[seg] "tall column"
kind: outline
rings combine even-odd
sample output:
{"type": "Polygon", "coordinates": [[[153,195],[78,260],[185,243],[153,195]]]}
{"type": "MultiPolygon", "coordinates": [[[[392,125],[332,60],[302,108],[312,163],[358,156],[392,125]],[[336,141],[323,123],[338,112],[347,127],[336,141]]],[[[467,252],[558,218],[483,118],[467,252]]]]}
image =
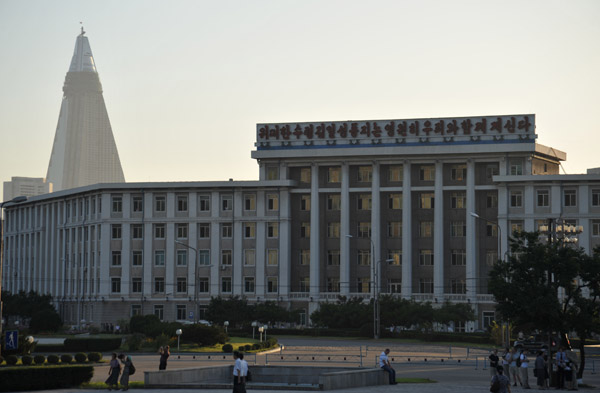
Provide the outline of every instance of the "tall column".
{"type": "Polygon", "coordinates": [[[475,197],[475,163],[471,160],[467,160],[467,176],[466,181],[467,185],[466,198],[466,282],[467,298],[471,300],[471,303],[475,303],[479,278],[478,279],[476,232],[476,218],[469,213],[476,212],[475,197]]]}
{"type": "Polygon", "coordinates": [[[434,296],[440,300],[444,298],[444,216],[443,212],[444,208],[443,191],[443,162],[438,160],[435,164],[435,188],[434,194],[435,198],[434,213],[434,231],[433,235],[434,239],[434,271],[433,276],[434,290],[434,296]]]}
{"type": "Polygon", "coordinates": [[[319,169],[318,165],[313,164],[311,170],[311,207],[310,238],[310,295],[314,301],[318,301],[320,290],[320,263],[319,220],[319,169]]]}
{"type": "MultiPolygon", "coordinates": [[[[267,222],[263,221],[258,221],[256,225],[255,261],[255,295],[257,299],[262,298],[264,299],[266,291],[265,276],[265,257],[267,230],[266,232],[267,222]]],[[[259,191],[257,194],[257,212],[256,210],[257,217],[266,217],[270,220],[275,220],[276,217],[266,215],[265,199],[265,192],[259,191]]]]}
{"type": "Polygon", "coordinates": [[[233,232],[232,269],[232,295],[242,295],[242,290],[243,258],[242,254],[243,242],[243,224],[241,220],[242,216],[243,198],[242,192],[239,190],[234,191],[234,206],[233,215],[234,219],[233,232]]]}
{"type": "Polygon", "coordinates": [[[349,166],[347,163],[343,163],[341,167],[341,173],[340,220],[340,295],[344,296],[348,296],[350,292],[350,240],[347,235],[350,235],[350,204],[349,181],[349,166]]]}
{"type": "Polygon", "coordinates": [[[290,291],[291,281],[290,273],[291,275],[291,222],[290,218],[291,210],[290,195],[288,190],[284,190],[279,192],[280,207],[280,213],[279,252],[280,259],[279,262],[279,283],[279,294],[286,299],[290,291]]]}
{"type": "Polygon", "coordinates": [[[211,219],[210,248],[210,263],[212,266],[210,269],[210,296],[220,296],[220,276],[219,274],[221,266],[220,255],[220,223],[218,219],[220,212],[220,196],[219,192],[215,191],[211,195],[211,202],[210,206],[211,212],[211,219]]]}
{"type": "Polygon", "coordinates": [[[376,276],[371,279],[374,285],[373,292],[374,297],[380,290],[381,277],[377,273],[382,259],[381,252],[381,216],[380,183],[380,166],[378,162],[374,162],[372,168],[372,193],[371,197],[372,201],[371,214],[371,239],[373,243],[373,250],[372,261],[373,265],[371,271],[376,276]]]}
{"type": "MultiPolygon", "coordinates": [[[[524,217],[533,217],[535,212],[534,209],[534,201],[535,197],[534,188],[532,185],[525,185],[524,188],[523,195],[524,217]]],[[[532,232],[536,230],[535,223],[533,218],[524,218],[523,228],[525,231],[532,232]]]]}
{"type": "Polygon", "coordinates": [[[412,295],[412,216],[411,180],[411,164],[409,161],[405,161],[403,165],[402,202],[402,225],[403,229],[402,236],[402,284],[401,289],[403,299],[410,299],[412,295]]]}

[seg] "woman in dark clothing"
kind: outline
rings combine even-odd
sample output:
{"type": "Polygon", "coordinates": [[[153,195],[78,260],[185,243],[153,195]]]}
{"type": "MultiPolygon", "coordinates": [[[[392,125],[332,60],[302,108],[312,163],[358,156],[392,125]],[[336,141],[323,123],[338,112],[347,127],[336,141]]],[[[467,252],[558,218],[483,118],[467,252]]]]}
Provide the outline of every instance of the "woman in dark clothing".
{"type": "Polygon", "coordinates": [[[162,347],[161,346],[159,350],[160,356],[159,370],[166,370],[167,364],[167,359],[169,358],[170,354],[170,348],[167,344],[167,346],[162,347]]]}
{"type": "Polygon", "coordinates": [[[121,361],[123,365],[123,370],[120,381],[122,388],[123,392],[129,389],[129,379],[130,367],[132,363],[131,358],[131,357],[122,353],[117,357],[121,360],[121,361]]]}
{"type": "Polygon", "coordinates": [[[545,362],[543,356],[543,352],[539,351],[536,358],[535,363],[535,374],[537,378],[537,384],[539,389],[546,389],[545,378],[546,371],[545,366],[545,362]]]}
{"type": "Polygon", "coordinates": [[[491,380],[492,386],[496,380],[498,381],[500,386],[499,387],[498,393],[511,393],[510,381],[509,380],[507,376],[503,375],[504,368],[502,366],[498,366],[497,370],[498,374],[494,376],[491,380]]]}
{"type": "Polygon", "coordinates": [[[121,368],[118,360],[117,359],[117,354],[112,352],[112,358],[109,364],[109,377],[105,382],[108,386],[109,391],[113,389],[118,390],[118,379],[120,372],[121,368]]]}

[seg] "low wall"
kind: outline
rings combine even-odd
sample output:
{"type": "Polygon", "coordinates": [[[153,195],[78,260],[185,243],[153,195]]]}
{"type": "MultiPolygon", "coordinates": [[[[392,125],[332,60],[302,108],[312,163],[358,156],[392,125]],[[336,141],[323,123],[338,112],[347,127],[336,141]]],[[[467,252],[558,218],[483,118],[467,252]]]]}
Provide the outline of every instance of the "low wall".
{"type": "Polygon", "coordinates": [[[319,384],[322,390],[330,390],[381,385],[387,385],[389,382],[389,378],[386,372],[379,368],[367,368],[365,369],[355,369],[348,371],[339,371],[326,373],[319,375],[319,384]]]}
{"type": "Polygon", "coordinates": [[[144,380],[145,386],[155,386],[191,384],[208,383],[227,383],[232,381],[233,366],[229,365],[227,366],[204,367],[196,368],[188,368],[172,370],[158,371],[145,371],[144,380]]]}

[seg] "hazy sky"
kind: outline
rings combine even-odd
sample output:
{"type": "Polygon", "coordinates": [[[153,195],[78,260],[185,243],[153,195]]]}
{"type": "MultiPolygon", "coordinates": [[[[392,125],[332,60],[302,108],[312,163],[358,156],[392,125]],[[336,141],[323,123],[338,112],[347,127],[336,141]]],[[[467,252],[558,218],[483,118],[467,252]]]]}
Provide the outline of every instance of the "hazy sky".
{"type": "Polygon", "coordinates": [[[390,119],[536,113],[538,142],[567,152],[566,173],[582,173],[590,167],[600,167],[600,0],[530,1],[376,1],[284,1],[132,1],[0,0],[0,182],[15,176],[45,177],[61,104],[62,88],[82,20],[104,88],[104,96],[127,181],[177,181],[258,179],[258,166],[249,156],[254,147],[256,123],[276,122],[390,119]]]}

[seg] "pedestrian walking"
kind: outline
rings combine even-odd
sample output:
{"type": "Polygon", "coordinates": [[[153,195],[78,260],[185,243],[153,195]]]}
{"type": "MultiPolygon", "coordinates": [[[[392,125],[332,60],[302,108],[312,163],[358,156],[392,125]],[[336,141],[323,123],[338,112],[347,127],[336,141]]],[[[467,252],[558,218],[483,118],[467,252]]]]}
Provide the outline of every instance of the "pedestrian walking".
{"type": "Polygon", "coordinates": [[[113,389],[118,390],[118,380],[121,369],[119,362],[117,359],[117,354],[112,352],[112,356],[109,365],[108,379],[105,382],[108,386],[109,391],[113,389]]]}
{"type": "Polygon", "coordinates": [[[498,355],[497,354],[498,350],[494,348],[492,352],[489,356],[490,368],[489,366],[490,372],[490,376],[492,377],[496,375],[497,375],[497,370],[499,359],[498,355]]]}
{"type": "Polygon", "coordinates": [[[240,358],[240,353],[234,350],[233,355],[234,361],[235,359],[233,370],[233,393],[244,393],[244,390],[242,390],[242,361],[240,358]]]}
{"type": "Polygon", "coordinates": [[[241,351],[238,356],[239,356],[240,361],[241,365],[240,370],[241,378],[240,389],[240,393],[246,393],[246,382],[248,371],[248,364],[246,360],[244,359],[244,355],[241,351]]]}
{"type": "Polygon", "coordinates": [[[509,367],[510,371],[510,376],[509,381],[514,381],[514,385],[512,386],[517,386],[517,381],[522,385],[519,374],[519,365],[516,363],[519,362],[520,364],[520,355],[517,351],[515,347],[514,346],[510,354],[510,363],[509,367]]]}
{"type": "Polygon", "coordinates": [[[122,353],[118,355],[118,357],[123,365],[123,368],[121,376],[120,383],[122,387],[122,390],[125,391],[129,389],[129,381],[130,371],[132,363],[131,357],[122,353]]]}
{"type": "Polygon", "coordinates": [[[520,364],[519,371],[521,383],[524,389],[530,389],[530,387],[528,381],[528,369],[529,361],[527,355],[523,352],[525,351],[521,351],[520,358],[520,364]]]}
{"type": "Polygon", "coordinates": [[[547,372],[543,355],[543,351],[538,351],[536,359],[534,365],[534,375],[537,379],[537,383],[538,389],[545,390],[546,388],[546,374],[547,372]]]}
{"type": "Polygon", "coordinates": [[[566,373],[565,369],[566,365],[566,359],[567,361],[566,355],[564,351],[564,347],[561,346],[556,354],[555,362],[557,369],[557,389],[563,389],[565,384],[565,377],[566,373]]]}
{"type": "Polygon", "coordinates": [[[503,374],[504,370],[504,367],[500,366],[497,368],[498,374],[491,378],[491,386],[490,391],[496,393],[511,393],[510,380],[503,374]],[[492,390],[492,389],[497,381],[497,390],[492,390]]]}
{"type": "Polygon", "coordinates": [[[389,373],[389,385],[393,385],[397,384],[396,379],[396,372],[391,366],[388,356],[390,352],[390,348],[386,349],[380,354],[379,363],[380,368],[389,373]]]}
{"type": "Polygon", "coordinates": [[[504,375],[510,380],[510,370],[509,368],[511,360],[511,355],[509,347],[505,348],[504,352],[502,356],[502,366],[504,371],[504,375]]]}
{"type": "Polygon", "coordinates": [[[170,348],[167,344],[167,346],[161,346],[159,350],[160,356],[159,370],[166,370],[167,364],[167,359],[169,358],[170,354],[170,348]]]}

